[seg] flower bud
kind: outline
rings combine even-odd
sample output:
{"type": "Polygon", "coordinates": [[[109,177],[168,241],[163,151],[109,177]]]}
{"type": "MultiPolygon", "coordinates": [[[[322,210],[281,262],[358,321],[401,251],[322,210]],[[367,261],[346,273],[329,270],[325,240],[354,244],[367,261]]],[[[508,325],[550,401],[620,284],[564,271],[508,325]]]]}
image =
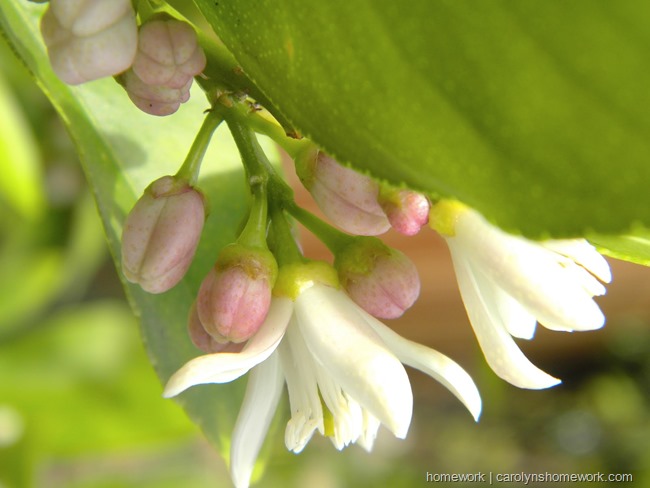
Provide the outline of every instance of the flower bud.
{"type": "Polygon", "coordinates": [[[420,282],[416,267],[404,254],[385,245],[377,239],[372,238],[361,238],[356,240],[336,256],[335,266],[338,270],[340,282],[352,299],[367,312],[376,317],[384,319],[399,318],[407,309],[411,307],[419,295],[420,289],[420,282]]]}
{"type": "Polygon", "coordinates": [[[321,209],[332,222],[345,231],[357,235],[378,235],[384,233],[390,228],[390,224],[378,202],[379,186],[377,182],[365,175],[343,166],[321,151],[314,149],[296,159],[298,175],[321,209]]]}
{"type": "Polygon", "coordinates": [[[139,283],[142,288],[151,293],[162,293],[172,288],[182,279],[193,258],[199,241],[205,218],[204,200],[201,194],[185,182],[176,180],[173,176],[165,176],[152,183],[145,191],[127,217],[122,236],[122,267],[125,277],[133,283],[139,283]]]}
{"type": "Polygon", "coordinates": [[[134,12],[130,0],[97,1],[61,0],[52,0],[41,21],[41,30],[48,52],[53,69],[59,78],[69,84],[74,85],[108,76],[119,74],[130,67],[135,57],[137,46],[137,27],[134,12]]]}
{"type": "Polygon", "coordinates": [[[196,300],[192,305],[188,320],[188,331],[191,341],[197,348],[206,353],[229,352],[239,352],[242,348],[244,344],[237,344],[230,342],[218,342],[216,339],[209,335],[203,326],[198,315],[196,300]]]}
{"type": "Polygon", "coordinates": [[[405,190],[397,190],[383,187],[380,193],[379,202],[389,221],[394,230],[404,235],[411,236],[417,234],[423,226],[428,223],[430,206],[428,199],[423,195],[413,191],[405,190]]]}
{"type": "Polygon", "coordinates": [[[186,85],[180,88],[173,88],[162,85],[149,85],[144,83],[131,69],[124,74],[123,80],[124,86],[130,99],[140,110],[151,115],[160,116],[170,115],[176,112],[179,108],[181,104],[186,102],[190,97],[190,88],[192,84],[191,78],[186,85]]]}
{"type": "Polygon", "coordinates": [[[132,68],[138,77],[145,83],[149,85],[163,85],[173,88],[182,88],[198,74],[202,72],[206,64],[206,57],[198,41],[195,31],[189,24],[173,19],[155,19],[140,27],[138,49],[132,68]]]}
{"type": "Polygon", "coordinates": [[[138,40],[138,50],[131,70],[125,73],[122,82],[130,98],[139,109],[152,115],[162,116],[169,115],[177,111],[181,103],[185,103],[190,98],[190,90],[194,76],[202,72],[206,64],[206,57],[197,39],[195,31],[189,24],[170,18],[157,18],[146,23],[140,28],[138,40]]]}
{"type": "Polygon", "coordinates": [[[237,343],[245,341],[255,334],[264,321],[268,312],[271,300],[271,292],[277,276],[277,264],[272,254],[267,250],[246,247],[236,243],[228,246],[222,251],[215,265],[203,282],[199,291],[197,304],[198,316],[206,331],[218,342],[228,341],[237,343]]]}

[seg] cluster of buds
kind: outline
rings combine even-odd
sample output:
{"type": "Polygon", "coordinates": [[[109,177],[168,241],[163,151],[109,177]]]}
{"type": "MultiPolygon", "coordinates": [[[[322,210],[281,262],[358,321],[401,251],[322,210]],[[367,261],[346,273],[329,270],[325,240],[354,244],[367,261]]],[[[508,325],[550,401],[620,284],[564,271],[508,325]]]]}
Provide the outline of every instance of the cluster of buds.
{"type": "Polygon", "coordinates": [[[398,190],[379,183],[370,177],[339,164],[336,160],[314,147],[310,147],[296,158],[296,167],[299,178],[326,216],[344,231],[355,235],[372,236],[383,234],[391,228],[404,235],[415,235],[428,221],[430,203],[424,195],[408,190],[398,190]]]}
{"type": "Polygon", "coordinates": [[[120,80],[134,104],[144,112],[159,116],[169,115],[177,111],[180,105],[189,99],[193,77],[205,70],[206,58],[193,28],[187,23],[168,17],[153,17],[142,25],[138,31],[136,16],[130,0],[99,1],[85,0],[51,0],[41,22],[41,29],[53,69],[59,78],[69,84],[75,85],[105,77],[121,75],[120,80]]]}
{"type": "Polygon", "coordinates": [[[132,67],[123,76],[124,87],[134,104],[143,111],[152,115],[162,116],[171,114],[177,111],[181,103],[186,102],[190,96],[189,91],[195,76],[202,72],[206,64],[206,57],[198,42],[195,30],[189,25],[174,19],[162,18],[149,21],[140,28],[138,36],[138,49],[132,67]]]}

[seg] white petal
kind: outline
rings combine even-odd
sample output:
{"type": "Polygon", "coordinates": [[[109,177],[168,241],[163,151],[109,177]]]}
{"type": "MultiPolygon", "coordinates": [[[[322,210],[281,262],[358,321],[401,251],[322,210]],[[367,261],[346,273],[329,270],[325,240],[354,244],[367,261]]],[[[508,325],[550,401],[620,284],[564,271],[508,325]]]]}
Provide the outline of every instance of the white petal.
{"type": "Polygon", "coordinates": [[[291,418],[287,424],[285,431],[285,444],[287,448],[295,453],[301,452],[307,444],[317,429],[324,435],[324,426],[323,413],[317,385],[316,372],[316,365],[301,337],[300,332],[293,317],[284,340],[279,347],[279,351],[286,380],[291,410],[291,418]]]}
{"type": "Polygon", "coordinates": [[[572,279],[584,289],[590,297],[606,295],[606,287],[601,283],[590,273],[584,268],[567,258],[567,262],[560,263],[564,266],[567,273],[572,274],[572,279]]]}
{"type": "Polygon", "coordinates": [[[497,375],[514,385],[521,388],[538,389],[546,388],[559,384],[559,380],[547,374],[535,366],[525,357],[495,313],[486,305],[475,279],[474,274],[467,260],[455,246],[450,242],[450,248],[462,297],[473,329],[488,363],[497,375]]]}
{"type": "Polygon", "coordinates": [[[604,325],[604,318],[598,306],[584,289],[582,282],[576,282],[573,274],[567,271],[558,261],[559,255],[537,243],[508,234],[491,225],[475,211],[466,211],[459,216],[456,228],[456,237],[448,238],[448,242],[460,250],[479,268],[509,294],[523,305],[542,323],[553,323],[565,330],[594,330],[604,325]]]}
{"type": "Polygon", "coordinates": [[[480,395],[476,386],[469,374],[455,362],[440,352],[404,338],[370,315],[365,313],[365,318],[381,338],[398,358],[402,362],[429,375],[441,383],[453,393],[468,409],[476,421],[480,415],[482,406],[480,395]]]}
{"type": "Polygon", "coordinates": [[[569,240],[552,240],[543,242],[544,247],[548,248],[571,259],[575,262],[583,267],[602,281],[606,283],[610,283],[612,278],[609,265],[605,258],[590,244],[585,239],[573,239],[569,240]]]}
{"type": "Polygon", "coordinates": [[[368,452],[372,450],[380,425],[380,421],[369,413],[365,408],[363,411],[363,427],[362,434],[357,441],[358,446],[359,445],[368,452]]]}
{"type": "Polygon", "coordinates": [[[508,332],[513,336],[519,338],[529,340],[533,338],[535,332],[537,320],[527,309],[495,283],[477,269],[473,269],[474,276],[479,289],[487,306],[496,313],[508,332]]]}
{"type": "MultiPolygon", "coordinates": [[[[540,324],[549,329],[559,331],[585,331],[599,329],[605,324],[605,316],[593,300],[589,300],[589,308],[592,319],[578,324],[564,320],[560,320],[556,317],[551,315],[544,315],[539,317],[540,324]]],[[[572,283],[575,288],[580,287],[589,298],[596,296],[603,296],[606,292],[605,287],[587,271],[583,268],[567,258],[566,261],[561,262],[568,282],[572,283]]]]}
{"type": "Polygon", "coordinates": [[[266,361],[253,368],[248,378],[246,393],[233,431],[230,455],[230,469],[233,482],[236,488],[247,488],[250,482],[250,478],[258,455],[277,407],[284,383],[284,378],[277,352],[269,357],[266,361]]]}
{"type": "Polygon", "coordinates": [[[229,382],[241,376],[255,366],[269,357],[277,347],[283,337],[293,309],[291,300],[287,298],[274,298],[272,302],[266,319],[258,331],[247,343],[240,353],[217,353],[201,356],[191,360],[179,369],[169,380],[163,393],[164,398],[174,397],[191,386],[200,384],[229,382]]]}
{"type": "MultiPolygon", "coordinates": [[[[333,424],[334,432],[330,439],[335,447],[340,450],[353,443],[361,436],[363,427],[363,409],[356,401],[339,389],[336,398],[333,409],[329,407],[333,417],[333,424]]],[[[324,383],[319,380],[319,387],[324,383]]],[[[323,376],[319,374],[319,379],[323,376]]]]}
{"type": "Polygon", "coordinates": [[[296,317],[305,342],[314,357],[342,388],[349,395],[378,419],[398,437],[405,438],[411,420],[413,399],[408,377],[401,363],[388,349],[360,314],[361,309],[342,292],[320,284],[316,284],[301,294],[295,302],[296,317]]]}

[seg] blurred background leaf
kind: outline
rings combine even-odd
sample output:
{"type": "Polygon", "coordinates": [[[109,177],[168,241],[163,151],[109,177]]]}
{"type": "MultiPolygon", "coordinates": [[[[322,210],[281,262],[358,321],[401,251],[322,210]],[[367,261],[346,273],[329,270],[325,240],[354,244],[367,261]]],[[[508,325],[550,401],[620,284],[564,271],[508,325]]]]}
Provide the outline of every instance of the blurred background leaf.
{"type": "Polygon", "coordinates": [[[4,211],[12,211],[24,218],[34,218],[43,205],[43,199],[42,180],[38,161],[37,146],[28,127],[21,110],[12,96],[12,92],[3,77],[0,77],[0,112],[4,114],[0,121],[0,157],[5,163],[3,167],[3,176],[0,180],[0,187],[3,200],[2,205],[10,208],[4,211]]]}

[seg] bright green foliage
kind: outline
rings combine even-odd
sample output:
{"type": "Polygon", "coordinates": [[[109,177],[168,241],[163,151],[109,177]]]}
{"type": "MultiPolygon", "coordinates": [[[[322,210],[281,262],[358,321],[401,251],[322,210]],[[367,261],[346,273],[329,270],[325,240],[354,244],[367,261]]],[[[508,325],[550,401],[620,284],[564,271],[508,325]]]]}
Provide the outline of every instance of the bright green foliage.
{"type": "Polygon", "coordinates": [[[643,0],[557,0],[535,1],[414,0],[406,3],[388,0],[368,1],[238,0],[228,1],[196,0],[197,5],[248,75],[294,126],[339,159],[388,181],[439,196],[454,197],[475,208],[502,227],[534,237],[579,235],[585,232],[616,233],[628,231],[635,222],[650,225],[650,156],[650,71],[648,67],[650,3],[643,0]]]}

